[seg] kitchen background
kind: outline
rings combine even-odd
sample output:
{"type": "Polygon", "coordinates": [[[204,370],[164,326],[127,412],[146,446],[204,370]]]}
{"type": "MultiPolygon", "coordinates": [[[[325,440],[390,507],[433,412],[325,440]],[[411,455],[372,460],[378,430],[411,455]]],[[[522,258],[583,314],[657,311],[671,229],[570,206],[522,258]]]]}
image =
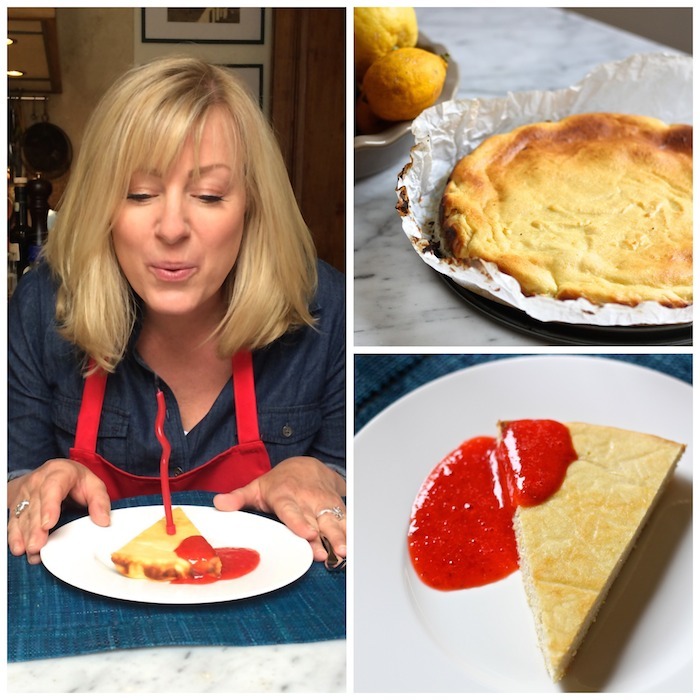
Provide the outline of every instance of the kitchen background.
{"type": "Polygon", "coordinates": [[[56,127],[47,131],[45,146],[40,152],[40,163],[53,187],[49,203],[55,210],[70,173],[70,163],[78,153],[85,124],[97,101],[112,82],[131,66],[165,54],[192,54],[214,63],[234,66],[254,91],[276,130],[298,201],[314,237],[321,257],[342,271],[345,266],[345,9],[177,8],[8,8],[8,34],[16,43],[8,46],[8,79],[10,95],[9,106],[14,156],[10,158],[11,177],[23,174],[31,178],[36,174],[22,149],[22,137],[35,123],[56,127]],[[173,15],[171,11],[196,13],[190,17],[173,15]],[[24,72],[16,78],[9,73],[13,68],[24,72]]]}

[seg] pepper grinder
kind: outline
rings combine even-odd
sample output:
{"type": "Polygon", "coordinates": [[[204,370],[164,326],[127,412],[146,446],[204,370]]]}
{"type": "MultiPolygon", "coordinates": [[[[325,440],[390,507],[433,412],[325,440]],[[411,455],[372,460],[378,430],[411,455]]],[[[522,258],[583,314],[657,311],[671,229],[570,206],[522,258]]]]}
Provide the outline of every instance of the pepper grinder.
{"type": "Polygon", "coordinates": [[[27,262],[31,268],[38,263],[42,248],[48,238],[48,224],[49,200],[52,190],[52,184],[47,180],[42,178],[41,174],[37,174],[36,178],[29,180],[27,184],[27,188],[29,203],[29,209],[31,217],[31,239],[29,243],[27,262]]]}

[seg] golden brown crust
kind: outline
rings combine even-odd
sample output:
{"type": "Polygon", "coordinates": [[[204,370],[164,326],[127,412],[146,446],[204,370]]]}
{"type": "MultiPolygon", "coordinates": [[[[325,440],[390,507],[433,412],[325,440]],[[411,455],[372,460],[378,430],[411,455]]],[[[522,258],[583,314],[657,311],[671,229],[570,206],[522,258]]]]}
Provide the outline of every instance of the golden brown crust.
{"type": "Polygon", "coordinates": [[[555,681],[561,678],[587,631],[663,488],[684,451],[684,445],[651,435],[613,428],[577,423],[568,423],[578,459],[570,465],[561,488],[549,499],[538,506],[517,508],[514,522],[524,586],[535,620],[539,642],[550,674],[555,681]]]}
{"type": "Polygon", "coordinates": [[[644,301],[655,301],[669,307],[683,307],[692,303],[692,126],[668,125],[656,119],[619,114],[597,113],[571,116],[560,121],[531,124],[488,139],[457,164],[447,184],[441,203],[442,228],[449,253],[459,260],[487,260],[516,279],[525,295],[545,295],[560,299],[585,298],[597,304],[614,302],[633,306],[644,301]]]}

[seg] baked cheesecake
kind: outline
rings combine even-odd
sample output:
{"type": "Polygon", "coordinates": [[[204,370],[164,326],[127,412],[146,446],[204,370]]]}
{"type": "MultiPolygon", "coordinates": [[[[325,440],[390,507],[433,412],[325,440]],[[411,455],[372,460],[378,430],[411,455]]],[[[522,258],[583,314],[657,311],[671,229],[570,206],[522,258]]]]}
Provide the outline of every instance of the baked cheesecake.
{"type": "Polygon", "coordinates": [[[171,510],[176,531],[172,536],[167,533],[165,517],[146,529],[110,556],[119,574],[133,578],[145,578],[163,581],[193,578],[205,576],[219,577],[221,573],[222,563],[220,558],[181,508],[177,507],[171,510]]]}
{"type": "Polygon", "coordinates": [[[693,303],[692,126],[670,125],[651,117],[608,113],[575,114],[562,120],[524,125],[509,132],[489,137],[456,164],[447,182],[441,202],[441,225],[446,255],[460,264],[490,263],[517,281],[524,296],[545,296],[560,300],[585,299],[596,305],[611,303],[634,306],[649,300],[671,308],[683,308],[693,303]]]}
{"type": "Polygon", "coordinates": [[[577,457],[568,467],[563,483],[553,495],[539,505],[517,507],[513,516],[520,568],[528,601],[534,617],[538,640],[548,672],[555,682],[561,679],[594,619],[608,592],[685,449],[684,445],[651,435],[614,428],[578,423],[567,423],[577,457]]]}

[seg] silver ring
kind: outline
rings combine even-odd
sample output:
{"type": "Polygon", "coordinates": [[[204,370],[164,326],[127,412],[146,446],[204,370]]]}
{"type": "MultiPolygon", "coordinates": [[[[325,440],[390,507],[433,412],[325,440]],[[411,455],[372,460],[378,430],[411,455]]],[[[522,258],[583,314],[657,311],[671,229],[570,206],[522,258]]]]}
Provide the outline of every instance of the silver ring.
{"type": "Polygon", "coordinates": [[[316,516],[317,519],[321,517],[322,515],[327,514],[331,514],[338,520],[342,520],[345,516],[343,510],[337,506],[333,506],[335,507],[322,509],[316,516]]]}
{"type": "Polygon", "coordinates": [[[14,513],[15,517],[19,518],[21,514],[29,505],[29,500],[23,500],[17,504],[15,508],[14,513]]]}

